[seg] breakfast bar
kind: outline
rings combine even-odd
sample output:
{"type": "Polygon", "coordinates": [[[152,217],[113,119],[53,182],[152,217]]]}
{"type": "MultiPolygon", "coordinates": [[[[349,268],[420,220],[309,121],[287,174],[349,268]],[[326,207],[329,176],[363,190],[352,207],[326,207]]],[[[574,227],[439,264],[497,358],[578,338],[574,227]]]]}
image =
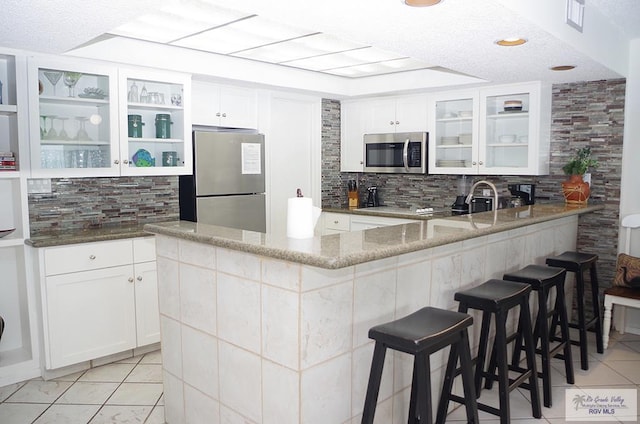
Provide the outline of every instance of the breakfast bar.
{"type": "MultiPolygon", "coordinates": [[[[197,422],[199,417],[219,417],[219,422],[327,424],[360,422],[373,348],[367,334],[372,326],[399,318],[427,305],[456,311],[453,294],[529,264],[544,264],[546,257],[576,248],[579,215],[596,211],[603,206],[568,206],[564,204],[541,204],[454,217],[416,217],[411,223],[304,239],[290,239],[284,235],[254,232],[181,221],[145,225],[145,230],[156,235],[166,423],[170,424],[197,422]]],[[[376,416],[382,422],[401,422],[406,420],[412,376],[411,356],[395,352],[386,357],[376,416]]],[[[432,357],[433,394],[438,397],[446,358],[444,350],[432,357]]],[[[472,353],[477,345],[479,330],[475,324],[470,334],[472,353]]]]}

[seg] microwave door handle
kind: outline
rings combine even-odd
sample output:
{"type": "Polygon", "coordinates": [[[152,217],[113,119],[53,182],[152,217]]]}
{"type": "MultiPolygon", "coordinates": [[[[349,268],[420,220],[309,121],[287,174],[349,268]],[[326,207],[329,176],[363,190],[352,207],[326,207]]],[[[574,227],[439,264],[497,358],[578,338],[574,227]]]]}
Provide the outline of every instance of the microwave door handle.
{"type": "Polygon", "coordinates": [[[408,149],[410,140],[408,139],[406,139],[404,143],[403,154],[403,164],[406,172],[409,172],[408,153],[408,149]]]}

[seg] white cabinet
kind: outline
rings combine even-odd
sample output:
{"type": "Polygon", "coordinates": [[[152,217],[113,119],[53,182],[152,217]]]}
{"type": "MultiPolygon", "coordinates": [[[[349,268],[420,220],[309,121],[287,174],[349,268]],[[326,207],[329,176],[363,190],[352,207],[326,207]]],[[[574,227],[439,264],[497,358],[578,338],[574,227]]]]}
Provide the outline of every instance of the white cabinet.
{"type": "Polygon", "coordinates": [[[398,97],[374,99],[363,103],[367,117],[365,124],[365,133],[405,132],[426,131],[427,127],[427,115],[428,101],[426,95],[414,95],[398,97]]]}
{"type": "Polygon", "coordinates": [[[122,175],[172,175],[191,174],[193,168],[190,103],[191,81],[188,75],[183,74],[126,68],[119,71],[120,103],[120,163],[122,175]]]}
{"type": "Polygon", "coordinates": [[[362,172],[364,164],[363,138],[364,134],[373,133],[382,133],[422,131],[427,131],[428,112],[428,98],[424,95],[415,95],[387,98],[378,98],[362,100],[347,100],[341,102],[341,172],[362,172]]]}
{"type": "Polygon", "coordinates": [[[408,224],[416,222],[416,220],[413,220],[401,218],[396,218],[373,216],[355,215],[351,215],[350,220],[350,231],[356,231],[363,230],[380,227],[404,224],[408,224]]]}
{"type": "Polygon", "coordinates": [[[350,231],[350,215],[341,213],[322,212],[322,228],[321,235],[325,235],[336,234],[350,231]]]}
{"type": "Polygon", "coordinates": [[[15,230],[11,233],[0,239],[0,315],[4,318],[6,325],[0,344],[0,387],[39,376],[37,316],[35,310],[35,299],[33,281],[30,277],[24,242],[29,236],[28,210],[26,185],[29,167],[28,140],[28,121],[27,68],[25,56],[11,50],[0,50],[0,79],[2,86],[0,93],[0,150],[4,165],[0,169],[0,230],[15,230]]]}
{"type": "Polygon", "coordinates": [[[39,253],[42,279],[41,290],[43,317],[45,363],[48,369],[53,369],[101,357],[159,341],[159,317],[157,309],[157,279],[153,238],[130,239],[42,248],[39,253]]]}
{"type": "Polygon", "coordinates": [[[430,115],[432,134],[429,149],[429,173],[434,174],[526,175],[542,175],[548,173],[550,136],[551,96],[551,88],[538,82],[535,82],[437,94],[432,96],[432,107],[430,115]],[[510,104],[522,105],[511,109],[510,104]]]}
{"type": "Polygon", "coordinates": [[[190,99],[190,75],[120,67],[113,64],[68,58],[38,56],[29,59],[29,87],[31,147],[31,175],[35,177],[72,177],[138,175],[167,175],[190,174],[192,169],[190,99]]]}
{"type": "Polygon", "coordinates": [[[192,121],[194,125],[205,125],[238,128],[250,128],[254,129],[258,127],[257,100],[257,90],[240,87],[229,86],[199,81],[193,81],[192,92],[192,121]]]}

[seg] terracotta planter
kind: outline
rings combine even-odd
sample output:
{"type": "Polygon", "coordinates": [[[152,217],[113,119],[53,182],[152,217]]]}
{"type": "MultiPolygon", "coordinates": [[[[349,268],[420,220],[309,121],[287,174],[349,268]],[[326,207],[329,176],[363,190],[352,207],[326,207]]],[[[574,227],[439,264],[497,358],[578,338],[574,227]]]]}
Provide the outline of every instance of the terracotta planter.
{"type": "Polygon", "coordinates": [[[567,204],[587,204],[590,193],[590,189],[589,184],[584,182],[582,175],[571,175],[568,181],[562,183],[563,194],[567,204]]]}

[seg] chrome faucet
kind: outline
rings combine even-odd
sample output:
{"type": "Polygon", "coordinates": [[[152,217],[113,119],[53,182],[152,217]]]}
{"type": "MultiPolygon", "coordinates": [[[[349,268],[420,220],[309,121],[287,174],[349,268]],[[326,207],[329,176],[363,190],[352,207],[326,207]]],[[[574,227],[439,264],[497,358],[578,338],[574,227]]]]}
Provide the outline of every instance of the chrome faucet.
{"type": "Polygon", "coordinates": [[[476,182],[475,182],[470,189],[470,191],[465,201],[466,204],[470,204],[473,197],[473,193],[476,187],[481,184],[485,184],[489,186],[493,191],[493,206],[494,210],[497,210],[498,206],[498,193],[496,187],[493,183],[490,182],[485,180],[481,180],[476,182]]]}

